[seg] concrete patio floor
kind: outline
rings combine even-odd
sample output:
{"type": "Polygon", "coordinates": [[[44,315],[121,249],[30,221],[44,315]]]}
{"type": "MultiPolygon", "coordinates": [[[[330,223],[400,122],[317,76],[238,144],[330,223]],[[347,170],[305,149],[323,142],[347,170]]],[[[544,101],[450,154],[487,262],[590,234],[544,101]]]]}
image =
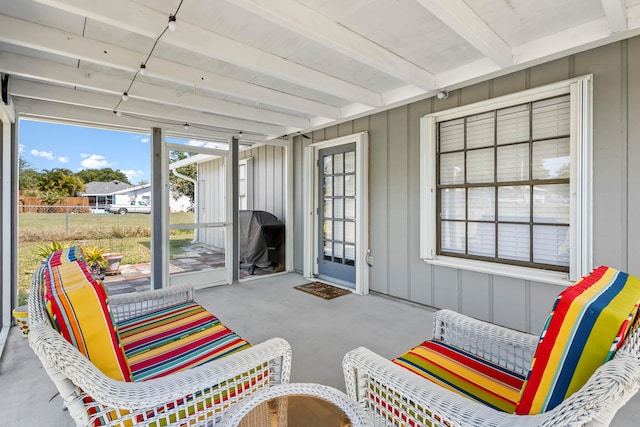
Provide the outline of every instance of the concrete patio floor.
{"type": "MultiPolygon", "coordinates": [[[[226,325],[254,344],[275,336],[284,337],[293,347],[292,382],[313,382],[325,384],[344,390],[341,362],[345,353],[356,347],[365,346],[387,358],[393,358],[432,335],[432,310],[378,295],[359,296],[351,294],[331,300],[325,300],[294,289],[295,285],[306,283],[306,279],[295,273],[271,276],[234,285],[223,286],[197,291],[196,300],[220,318],[226,325]]],[[[64,427],[73,425],[72,419],[62,409],[61,401],[53,384],[46,375],[36,357],[17,329],[12,327],[0,364],[0,426],[47,426],[64,427]]],[[[611,426],[618,427],[635,425],[640,416],[640,396],[635,396],[618,414],[611,426]]]]}

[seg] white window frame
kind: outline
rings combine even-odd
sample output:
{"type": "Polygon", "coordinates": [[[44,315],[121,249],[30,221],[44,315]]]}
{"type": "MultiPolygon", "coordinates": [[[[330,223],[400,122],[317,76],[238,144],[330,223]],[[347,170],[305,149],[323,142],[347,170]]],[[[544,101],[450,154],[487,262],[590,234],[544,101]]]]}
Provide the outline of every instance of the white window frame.
{"type": "Polygon", "coordinates": [[[590,272],[593,266],[592,215],[592,75],[587,75],[505,96],[427,115],[421,118],[420,191],[421,227],[420,255],[422,259],[431,264],[552,284],[567,285],[590,272]],[[438,123],[444,121],[530,102],[564,94],[570,94],[570,160],[571,164],[570,181],[570,255],[569,274],[527,267],[437,255],[436,230],[436,131],[438,123]]]}

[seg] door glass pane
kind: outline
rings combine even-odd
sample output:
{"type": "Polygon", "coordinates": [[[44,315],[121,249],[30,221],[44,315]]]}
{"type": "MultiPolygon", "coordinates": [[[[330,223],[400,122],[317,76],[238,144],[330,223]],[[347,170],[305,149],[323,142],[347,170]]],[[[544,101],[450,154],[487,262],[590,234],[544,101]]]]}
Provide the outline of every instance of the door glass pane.
{"type": "Polygon", "coordinates": [[[344,252],[345,264],[353,266],[354,264],[355,266],[355,246],[353,245],[345,245],[344,248],[344,252]]]}
{"type": "Polygon", "coordinates": [[[443,189],[441,192],[441,219],[454,219],[465,220],[465,189],[443,189]]]}
{"type": "Polygon", "coordinates": [[[344,194],[344,176],[334,176],[334,196],[343,196],[344,194]]]}
{"type": "Polygon", "coordinates": [[[465,227],[463,222],[442,221],[441,226],[441,246],[443,251],[462,253],[465,253],[465,227]]]}
{"type": "Polygon", "coordinates": [[[333,218],[340,219],[344,218],[344,199],[338,198],[340,199],[334,199],[334,209],[333,218]]]}
{"type": "Polygon", "coordinates": [[[335,154],[333,159],[334,163],[334,169],[333,173],[336,174],[340,174],[344,172],[344,158],[343,153],[337,153],[339,154],[335,154]]]}
{"type": "Polygon", "coordinates": [[[324,222],[324,226],[323,230],[324,236],[326,239],[333,239],[332,225],[332,221],[330,220],[325,220],[324,222]]]}
{"type": "Polygon", "coordinates": [[[355,196],[355,175],[346,175],[345,177],[344,175],[345,185],[345,196],[351,197],[355,196]]]}
{"type": "Polygon", "coordinates": [[[345,222],[345,242],[350,243],[355,243],[356,232],[355,231],[355,223],[353,222],[345,222]]]}
{"type": "Polygon", "coordinates": [[[344,241],[344,222],[342,221],[333,221],[333,240],[338,241],[344,241]]]}
{"type": "Polygon", "coordinates": [[[323,157],[323,166],[324,174],[332,174],[333,172],[333,167],[332,156],[328,155],[323,157]]]}
{"type": "Polygon", "coordinates": [[[355,203],[355,199],[344,199],[345,209],[345,219],[355,219],[356,214],[355,203]]]}
{"type": "Polygon", "coordinates": [[[323,247],[323,251],[324,259],[327,260],[331,260],[333,255],[332,244],[332,242],[328,241],[324,241],[323,247]]]}
{"type": "Polygon", "coordinates": [[[495,223],[487,223],[469,222],[468,227],[468,232],[469,236],[468,241],[468,253],[472,255],[486,256],[491,257],[495,256],[495,223]]]}
{"type": "Polygon", "coordinates": [[[334,177],[330,176],[324,178],[323,193],[324,196],[332,196],[333,194],[333,178],[334,177]]]}
{"type": "Polygon", "coordinates": [[[341,243],[334,243],[334,257],[336,262],[342,262],[343,254],[343,249],[344,245],[341,243]]]}
{"type": "Polygon", "coordinates": [[[345,165],[344,169],[344,173],[354,173],[356,172],[355,167],[355,163],[356,159],[355,152],[351,151],[353,152],[348,152],[344,154],[345,165]]]}
{"type": "Polygon", "coordinates": [[[327,218],[332,218],[333,216],[333,199],[328,198],[324,198],[326,199],[323,199],[323,206],[324,217],[327,218]]]}

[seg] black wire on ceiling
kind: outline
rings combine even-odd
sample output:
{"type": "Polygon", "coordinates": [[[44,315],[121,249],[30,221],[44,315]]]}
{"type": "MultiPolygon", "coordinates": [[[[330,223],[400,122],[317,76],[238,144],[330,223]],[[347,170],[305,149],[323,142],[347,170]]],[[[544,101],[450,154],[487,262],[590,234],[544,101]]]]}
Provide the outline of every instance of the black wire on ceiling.
{"type": "Polygon", "coordinates": [[[181,7],[184,0],[180,0],[180,1],[174,13],[170,15],[166,26],[157,38],[156,38],[152,47],[144,62],[141,63],[138,71],[134,75],[126,91],[124,91],[121,98],[113,110],[114,114],[123,115],[117,111],[122,102],[128,100],[128,94],[131,88],[139,74],[144,74],[146,69],[146,65],[154,51],[159,41],[163,36],[170,28],[170,24],[173,23],[175,24],[177,14],[181,7]]]}

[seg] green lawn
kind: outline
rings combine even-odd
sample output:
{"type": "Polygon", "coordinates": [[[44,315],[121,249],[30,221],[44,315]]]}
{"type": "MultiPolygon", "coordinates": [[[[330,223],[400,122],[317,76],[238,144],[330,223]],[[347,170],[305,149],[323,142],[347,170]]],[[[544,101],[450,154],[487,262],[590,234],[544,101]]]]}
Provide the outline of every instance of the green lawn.
{"type": "MultiPolygon", "coordinates": [[[[21,213],[19,217],[18,258],[18,286],[20,298],[23,302],[33,274],[40,263],[40,257],[36,254],[35,245],[56,241],[67,244],[105,248],[110,252],[119,252],[125,254],[122,263],[127,264],[150,262],[150,246],[151,216],[142,214],[113,215],[109,214],[77,214],[51,213],[47,214],[29,213],[21,213]]],[[[174,255],[181,252],[179,248],[193,239],[193,230],[173,230],[170,235],[170,254],[174,255]]],[[[189,223],[193,221],[193,212],[170,213],[170,223],[189,223]]]]}

